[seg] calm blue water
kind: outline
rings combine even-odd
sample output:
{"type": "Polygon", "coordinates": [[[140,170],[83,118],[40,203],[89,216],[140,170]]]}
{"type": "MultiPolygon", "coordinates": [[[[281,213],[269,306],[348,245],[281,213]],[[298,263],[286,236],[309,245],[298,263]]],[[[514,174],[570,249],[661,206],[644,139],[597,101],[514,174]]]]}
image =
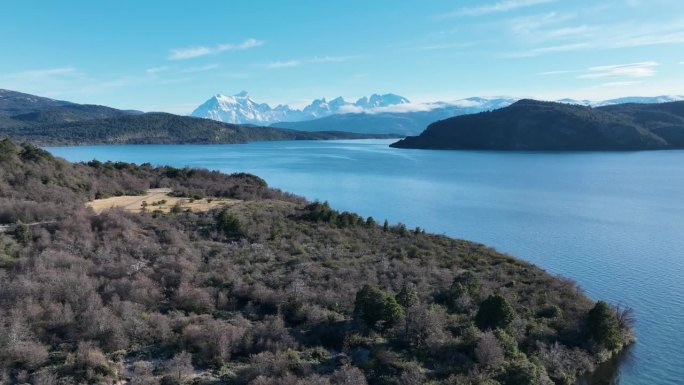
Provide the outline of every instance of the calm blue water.
{"type": "Polygon", "coordinates": [[[524,153],[440,151],[390,149],[384,140],[365,141],[265,142],[242,145],[137,145],[48,148],[52,153],[72,161],[109,160],[210,168],[228,172],[245,171],[261,176],[272,186],[313,199],[326,200],[335,208],[425,228],[429,231],[481,242],[536,264],[553,274],[560,274],[578,281],[590,296],[633,307],[636,311],[638,340],[615,374],[618,384],[683,384],[684,377],[684,151],[605,153],[524,153]]]}

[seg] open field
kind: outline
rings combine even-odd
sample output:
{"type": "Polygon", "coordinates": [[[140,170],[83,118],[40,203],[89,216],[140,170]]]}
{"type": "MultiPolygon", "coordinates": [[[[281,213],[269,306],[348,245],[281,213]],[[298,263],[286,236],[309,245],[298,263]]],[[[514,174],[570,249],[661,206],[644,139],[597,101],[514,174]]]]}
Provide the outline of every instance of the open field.
{"type": "Polygon", "coordinates": [[[94,211],[98,213],[111,208],[119,207],[130,212],[139,212],[144,210],[153,211],[158,210],[164,212],[169,212],[175,205],[179,205],[182,210],[190,209],[193,211],[207,211],[220,206],[233,205],[241,200],[220,198],[207,198],[197,199],[169,196],[172,190],[168,188],[149,189],[145,195],[133,196],[121,196],[95,200],[87,203],[87,206],[93,208],[94,211]]]}

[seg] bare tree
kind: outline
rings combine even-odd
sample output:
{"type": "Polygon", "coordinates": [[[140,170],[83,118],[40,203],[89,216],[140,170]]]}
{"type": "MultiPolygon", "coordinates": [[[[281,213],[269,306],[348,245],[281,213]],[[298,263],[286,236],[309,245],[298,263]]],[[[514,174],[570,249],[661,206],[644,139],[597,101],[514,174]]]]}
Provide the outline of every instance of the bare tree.
{"type": "Polygon", "coordinates": [[[185,351],[183,351],[175,355],[172,360],[169,361],[167,368],[169,376],[173,377],[177,384],[182,384],[184,379],[194,372],[194,368],[192,362],[192,355],[185,351]]]}
{"type": "Polygon", "coordinates": [[[366,385],[367,381],[365,376],[361,370],[353,366],[346,366],[337,370],[333,374],[333,383],[336,385],[366,385]]]}
{"type": "Polygon", "coordinates": [[[499,366],[503,361],[504,357],[504,353],[502,348],[494,333],[490,330],[487,330],[482,336],[475,349],[475,353],[478,363],[487,368],[493,368],[499,366]]]}

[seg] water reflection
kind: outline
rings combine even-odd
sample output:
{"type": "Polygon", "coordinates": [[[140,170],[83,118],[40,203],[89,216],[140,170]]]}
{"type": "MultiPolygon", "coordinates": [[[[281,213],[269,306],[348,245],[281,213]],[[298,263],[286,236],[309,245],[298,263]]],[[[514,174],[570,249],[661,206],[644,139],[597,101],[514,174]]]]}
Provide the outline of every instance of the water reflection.
{"type": "Polygon", "coordinates": [[[634,356],[633,352],[634,348],[634,343],[623,350],[620,354],[616,355],[606,362],[602,364],[592,373],[587,375],[578,382],[577,385],[616,385],[620,383],[620,377],[621,371],[634,366],[634,356]]]}

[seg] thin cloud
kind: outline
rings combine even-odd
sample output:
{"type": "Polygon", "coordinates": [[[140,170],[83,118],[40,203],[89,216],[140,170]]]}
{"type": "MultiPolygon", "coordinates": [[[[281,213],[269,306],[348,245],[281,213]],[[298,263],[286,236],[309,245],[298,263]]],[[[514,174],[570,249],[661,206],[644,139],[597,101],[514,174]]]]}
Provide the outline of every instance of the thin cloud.
{"type": "Polygon", "coordinates": [[[296,67],[302,65],[302,62],[298,60],[291,60],[287,61],[277,61],[266,64],[266,68],[272,69],[287,68],[296,67]]]}
{"type": "Polygon", "coordinates": [[[416,47],[417,50],[425,51],[442,50],[452,49],[459,48],[466,48],[476,46],[480,43],[474,42],[464,42],[462,43],[457,43],[435,44],[416,47]]]}
{"type": "Polygon", "coordinates": [[[508,58],[520,58],[537,56],[548,53],[552,53],[572,51],[589,48],[592,47],[590,43],[583,42],[581,43],[574,43],[548,46],[540,47],[524,51],[506,54],[501,55],[501,57],[508,58]]]}
{"type": "Polygon", "coordinates": [[[556,25],[569,19],[551,13],[546,15],[539,15],[537,23],[533,19],[523,18],[517,19],[508,25],[508,31],[518,38],[524,45],[542,45],[538,47],[502,55],[502,57],[514,58],[538,56],[544,54],[563,51],[598,50],[628,48],[644,46],[650,46],[680,44],[684,43],[684,32],[681,26],[684,22],[682,18],[663,21],[656,24],[652,23],[642,24],[633,22],[616,24],[574,25],[556,25]]]}
{"type": "Polygon", "coordinates": [[[193,67],[182,69],[177,72],[181,73],[193,73],[204,72],[219,68],[219,64],[215,63],[211,63],[213,64],[208,64],[203,66],[197,67],[193,67]]]}
{"type": "Polygon", "coordinates": [[[557,0],[507,0],[491,4],[472,7],[465,7],[453,12],[442,15],[440,17],[444,18],[470,16],[477,16],[495,13],[501,13],[511,11],[517,9],[555,2],[557,0]]]}
{"type": "Polygon", "coordinates": [[[175,78],[163,79],[158,81],[158,84],[164,84],[162,85],[173,84],[186,83],[191,81],[195,79],[191,77],[181,77],[179,78],[175,78]]]}
{"type": "Polygon", "coordinates": [[[317,63],[334,62],[342,62],[352,60],[361,57],[361,55],[351,55],[347,56],[326,56],[314,57],[314,58],[309,61],[311,62],[317,63]]]}
{"type": "Polygon", "coordinates": [[[561,38],[574,36],[586,34],[588,32],[592,30],[592,28],[586,25],[579,25],[581,26],[567,27],[560,28],[553,30],[547,31],[546,36],[549,38],[561,38]]]}
{"type": "Polygon", "coordinates": [[[651,60],[646,62],[633,63],[616,65],[598,66],[589,68],[588,73],[576,77],[580,79],[594,79],[614,77],[627,77],[636,78],[653,77],[656,73],[656,68],[660,64],[651,60]]]}
{"type": "Polygon", "coordinates": [[[264,67],[271,69],[287,68],[296,67],[311,63],[330,63],[343,62],[359,58],[364,55],[349,55],[347,56],[318,56],[308,59],[297,59],[282,61],[277,61],[266,64],[264,67]]]}
{"type": "Polygon", "coordinates": [[[155,67],[146,69],[145,72],[149,74],[154,74],[163,72],[168,71],[172,69],[172,67],[166,66],[162,66],[160,67],[155,67]]]}
{"type": "Polygon", "coordinates": [[[618,81],[614,82],[609,82],[601,84],[602,87],[624,87],[631,86],[643,83],[642,81],[618,81]]]}
{"type": "Polygon", "coordinates": [[[402,104],[388,106],[368,108],[368,109],[359,106],[351,105],[341,106],[339,110],[342,113],[365,113],[369,114],[388,113],[424,112],[433,110],[444,106],[443,105],[434,103],[406,103],[402,104]]]}
{"type": "Polygon", "coordinates": [[[659,34],[647,34],[625,37],[627,38],[617,39],[613,44],[615,48],[622,48],[643,46],[658,45],[675,44],[684,43],[684,30],[675,32],[659,34]]]}
{"type": "Polygon", "coordinates": [[[238,72],[226,72],[228,73],[223,73],[219,75],[219,76],[223,78],[238,79],[245,79],[250,77],[251,75],[250,73],[238,72]]]}
{"type": "Polygon", "coordinates": [[[42,78],[55,76],[68,75],[74,74],[78,71],[73,67],[63,67],[59,68],[41,69],[36,70],[22,71],[9,75],[14,78],[42,78]]]}
{"type": "Polygon", "coordinates": [[[552,70],[550,71],[546,71],[537,73],[537,75],[544,76],[559,75],[564,74],[582,72],[579,70],[552,70]]]}
{"type": "Polygon", "coordinates": [[[588,47],[590,43],[573,43],[569,44],[559,45],[537,48],[531,51],[538,53],[560,52],[577,50],[578,49],[588,47]]]}
{"type": "Polygon", "coordinates": [[[513,18],[506,22],[506,27],[511,33],[525,38],[546,39],[546,35],[539,36],[540,29],[547,33],[545,27],[551,26],[555,28],[560,24],[577,18],[577,15],[573,13],[561,13],[553,11],[539,14],[535,14],[518,17],[513,18]]]}
{"type": "Polygon", "coordinates": [[[219,53],[227,51],[245,50],[263,45],[266,42],[250,38],[238,44],[222,44],[212,47],[200,46],[176,49],[172,49],[168,58],[171,60],[182,60],[200,57],[219,53]]]}

